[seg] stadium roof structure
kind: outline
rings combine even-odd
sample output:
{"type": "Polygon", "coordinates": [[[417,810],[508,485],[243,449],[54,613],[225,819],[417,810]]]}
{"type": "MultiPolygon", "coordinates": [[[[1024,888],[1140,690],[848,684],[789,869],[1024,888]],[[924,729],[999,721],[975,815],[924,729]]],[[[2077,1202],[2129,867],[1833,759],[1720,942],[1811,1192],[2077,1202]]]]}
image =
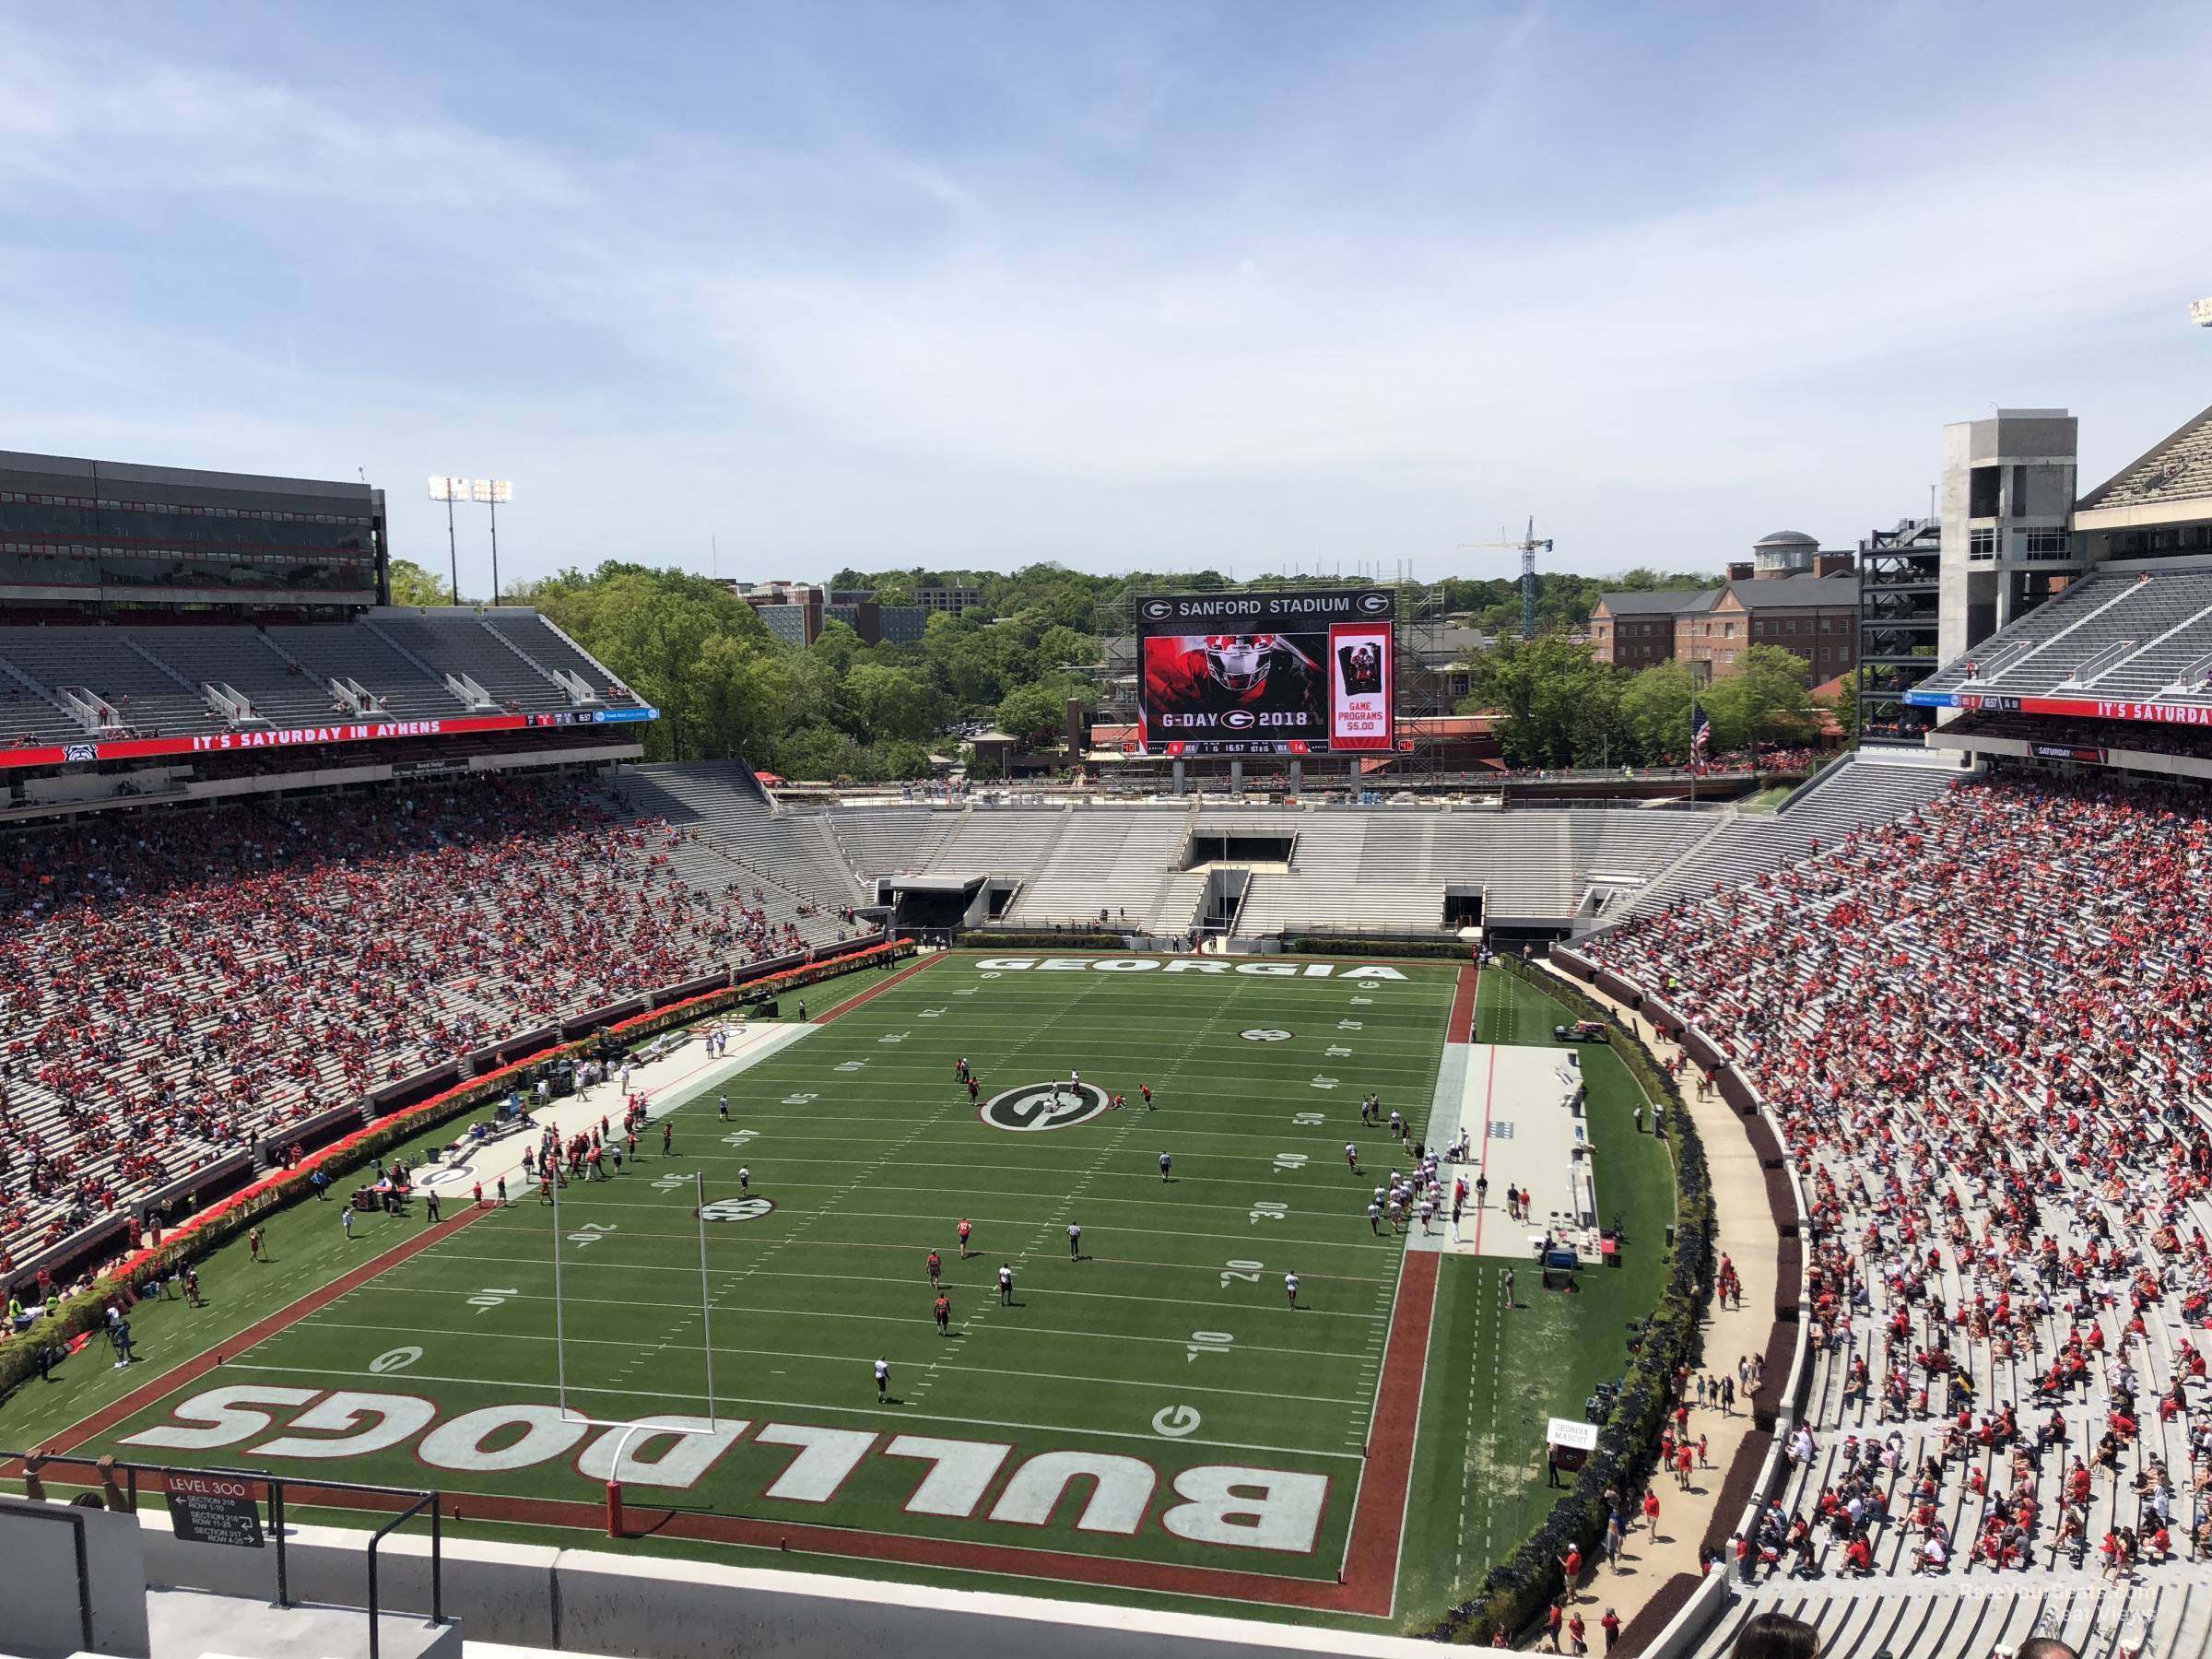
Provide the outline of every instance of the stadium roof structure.
{"type": "Polygon", "coordinates": [[[1993,636],[1905,694],[1914,705],[2212,725],[2212,562],[2177,563],[2178,569],[2096,571],[1993,636]]]}
{"type": "Polygon", "coordinates": [[[2080,500],[2077,507],[2081,511],[2142,506],[2157,506],[2182,500],[2212,499],[2212,407],[2199,413],[2080,500]]]}

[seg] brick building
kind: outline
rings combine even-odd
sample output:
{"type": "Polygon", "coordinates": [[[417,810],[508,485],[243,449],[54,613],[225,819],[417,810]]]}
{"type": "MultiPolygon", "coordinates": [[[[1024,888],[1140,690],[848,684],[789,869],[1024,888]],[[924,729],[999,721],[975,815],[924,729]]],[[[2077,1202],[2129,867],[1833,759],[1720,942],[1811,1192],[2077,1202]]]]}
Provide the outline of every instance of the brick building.
{"type": "Polygon", "coordinates": [[[1598,659],[1632,672],[1670,659],[1687,664],[1701,684],[1737,672],[1745,651],[1753,645],[1776,645],[1806,660],[1807,688],[1830,682],[1856,665],[1858,652],[1858,583],[1851,553],[1821,553],[1814,537],[1786,530],[1763,538],[1754,546],[1752,559],[1731,564],[1726,586],[1696,592],[1629,592],[1602,594],[1592,618],[1592,649],[1598,659]]]}

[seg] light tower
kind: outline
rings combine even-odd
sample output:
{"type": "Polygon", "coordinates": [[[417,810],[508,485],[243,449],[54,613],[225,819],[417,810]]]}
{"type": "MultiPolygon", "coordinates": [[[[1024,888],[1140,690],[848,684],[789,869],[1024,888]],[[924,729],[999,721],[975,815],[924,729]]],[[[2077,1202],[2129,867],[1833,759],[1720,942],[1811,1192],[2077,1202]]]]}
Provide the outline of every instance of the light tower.
{"type": "Polygon", "coordinates": [[[429,478],[429,498],[434,501],[443,501],[448,507],[449,531],[449,559],[451,562],[452,589],[449,594],[449,603],[458,606],[457,547],[453,518],[453,503],[470,499],[472,480],[453,477],[433,476],[429,478]]]}
{"type": "Polygon", "coordinates": [[[492,603],[496,606],[500,604],[500,587],[499,577],[497,545],[497,506],[512,502],[512,481],[500,479],[470,479],[474,500],[489,506],[492,590],[492,603]]]}

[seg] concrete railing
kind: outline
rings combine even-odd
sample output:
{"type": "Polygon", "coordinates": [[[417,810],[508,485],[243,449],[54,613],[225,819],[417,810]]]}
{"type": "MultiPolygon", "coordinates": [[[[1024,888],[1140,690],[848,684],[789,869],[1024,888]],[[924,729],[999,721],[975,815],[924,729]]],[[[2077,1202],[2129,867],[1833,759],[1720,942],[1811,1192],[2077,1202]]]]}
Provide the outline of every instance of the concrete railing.
{"type": "MultiPolygon", "coordinates": [[[[1764,1171],[1782,1175],[1781,1193],[1768,1182],[1769,1205],[1777,1233],[1777,1291],[1775,1318],[1794,1324],[1793,1352],[1773,1417],[1771,1441],[1749,1497],[1733,1532],[1748,1535],[1766,1505],[1787,1483],[1786,1442],[1805,1408],[1811,1383],[1811,1311],[1803,1253],[1813,1230],[1801,1173],[1789,1157],[1782,1124],[1725,1051],[1660,996],[1568,947],[1558,947],[1548,958],[1554,966],[1642,1014],[1712,1076],[1716,1092],[1736,1115],[1764,1171]]],[[[1673,1659],[1692,1650],[1721,1617],[1732,1594],[1733,1562],[1724,1560],[1714,1567],[1697,1591],[1644,1653],[1645,1659],[1673,1659]]]]}

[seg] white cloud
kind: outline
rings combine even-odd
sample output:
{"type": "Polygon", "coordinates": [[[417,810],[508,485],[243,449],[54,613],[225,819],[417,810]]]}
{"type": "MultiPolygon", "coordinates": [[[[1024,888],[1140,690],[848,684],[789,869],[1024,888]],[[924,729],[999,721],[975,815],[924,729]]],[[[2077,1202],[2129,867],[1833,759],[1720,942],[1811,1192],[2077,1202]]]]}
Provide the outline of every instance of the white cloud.
{"type": "MultiPolygon", "coordinates": [[[[0,304],[14,320],[10,441],[265,470],[323,470],[356,457],[392,488],[403,547],[443,543],[442,518],[412,499],[424,472],[481,466],[517,477],[514,554],[535,568],[614,555],[702,559],[714,531],[730,557],[796,573],[827,561],[1063,556],[1107,565],[1410,558],[1434,574],[1457,545],[1535,511],[1575,566],[1704,564],[1783,522],[1840,540],[1920,503],[1942,422],[2004,403],[2162,394],[2182,340],[2178,304],[2212,280],[2212,203],[2193,86],[2202,54],[2170,41],[2124,59],[2048,58],[1992,106],[1907,99],[1836,162],[1798,132],[1746,130],[1740,154],[1685,154],[1680,183],[1623,208],[1593,178],[1586,199],[1506,198],[1459,175],[1518,128],[1572,44],[1555,18],[1526,11],[1489,30],[1486,78],[1459,124],[1424,109],[1402,158],[1389,147],[1392,41],[1306,70],[1294,108],[1237,88],[1248,132],[1191,150],[1172,116],[1210,94],[1157,40],[1118,42],[1103,90],[1057,100],[1031,58],[1011,65],[1037,126],[970,146],[889,137],[855,108],[773,148],[688,138],[662,109],[592,112],[626,142],[579,165],[550,133],[518,140],[404,98],[366,115],[306,86],[0,37],[0,181],[95,210],[180,195],[267,231],[256,249],[281,262],[293,205],[335,200],[358,208],[365,268],[342,293],[300,292],[281,263],[270,273],[310,369],[224,345],[187,305],[115,314],[73,294],[65,264],[0,250],[0,304]],[[316,375],[316,340],[459,300],[525,341],[529,360],[408,359],[404,340],[371,340],[339,385],[316,375]],[[490,200],[528,208],[467,260],[465,295],[419,213],[490,200]],[[1329,160],[1333,136],[1379,172],[1329,160]],[[1309,95],[1343,76],[1341,108],[1309,95]]],[[[1559,135],[1596,165],[1647,140],[1633,131],[1559,135]]],[[[1807,123],[1858,118],[1811,77],[1807,123]]],[[[2195,404],[2111,441],[2117,462],[2195,404]]]]}

